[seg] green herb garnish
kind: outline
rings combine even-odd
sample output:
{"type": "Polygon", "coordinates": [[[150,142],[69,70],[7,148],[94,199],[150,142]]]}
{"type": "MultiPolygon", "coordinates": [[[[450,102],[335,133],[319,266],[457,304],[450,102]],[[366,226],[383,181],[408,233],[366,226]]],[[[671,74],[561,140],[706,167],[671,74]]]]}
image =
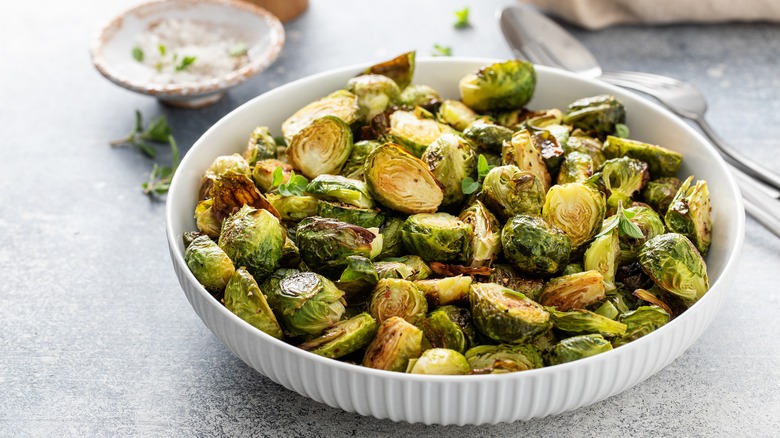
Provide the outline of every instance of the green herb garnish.
{"type": "Polygon", "coordinates": [[[462,193],[469,195],[477,191],[481,188],[481,181],[483,181],[485,177],[494,166],[489,165],[486,158],[482,153],[478,157],[478,164],[477,168],[478,172],[478,179],[476,182],[472,177],[467,177],[463,180],[461,185],[462,193]]]}
{"type": "Polygon", "coordinates": [[[175,68],[176,71],[182,71],[186,69],[195,62],[196,58],[195,56],[184,56],[181,61],[175,68]]]}
{"type": "Polygon", "coordinates": [[[444,46],[438,44],[434,44],[434,50],[432,54],[432,56],[452,56],[452,50],[450,47],[444,46]]]}
{"type": "Polygon", "coordinates": [[[304,194],[309,182],[306,178],[300,175],[296,175],[294,171],[291,171],[290,177],[287,183],[283,183],[284,178],[282,166],[278,166],[274,171],[272,175],[272,187],[278,187],[278,193],[285,197],[292,196],[301,196],[304,194]]]}
{"type": "Polygon", "coordinates": [[[608,223],[603,227],[601,231],[596,237],[600,237],[607,234],[617,227],[619,234],[628,237],[640,239],[645,237],[641,229],[634,223],[630,219],[634,217],[635,213],[623,209],[622,201],[618,201],[618,208],[616,213],[608,223]]]}
{"type": "Polygon", "coordinates": [[[230,49],[229,47],[228,53],[230,56],[237,57],[245,55],[248,51],[248,47],[246,43],[242,42],[239,42],[231,47],[230,49]]]}
{"type": "Polygon", "coordinates": [[[138,62],[143,62],[144,58],[144,54],[143,50],[139,47],[134,47],[132,50],[132,55],[134,59],[138,62]]]}
{"type": "Polygon", "coordinates": [[[454,24],[454,27],[460,29],[472,26],[469,20],[469,7],[464,7],[463,9],[455,11],[456,21],[454,24]]]}
{"type": "Polygon", "coordinates": [[[166,54],[167,50],[166,46],[162,44],[159,44],[158,46],[158,50],[160,54],[160,55],[164,56],[166,54]]]}
{"type": "Polygon", "coordinates": [[[179,164],[179,155],[178,148],[173,136],[168,136],[168,142],[171,147],[172,159],[172,163],[170,167],[164,166],[160,166],[156,163],[153,164],[152,171],[147,182],[142,183],[142,186],[144,194],[153,195],[151,194],[161,195],[168,192],[172,179],[179,164]]]}

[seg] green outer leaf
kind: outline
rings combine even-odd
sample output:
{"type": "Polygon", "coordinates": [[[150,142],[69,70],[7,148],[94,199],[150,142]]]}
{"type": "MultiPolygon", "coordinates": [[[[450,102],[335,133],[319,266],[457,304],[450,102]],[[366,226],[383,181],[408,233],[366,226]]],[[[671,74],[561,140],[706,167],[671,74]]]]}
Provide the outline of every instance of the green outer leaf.
{"type": "Polygon", "coordinates": [[[225,296],[224,300],[226,308],[254,327],[278,339],[283,339],[283,334],[281,328],[264,295],[253,277],[243,268],[238,268],[230,279],[225,290],[225,296]]]}

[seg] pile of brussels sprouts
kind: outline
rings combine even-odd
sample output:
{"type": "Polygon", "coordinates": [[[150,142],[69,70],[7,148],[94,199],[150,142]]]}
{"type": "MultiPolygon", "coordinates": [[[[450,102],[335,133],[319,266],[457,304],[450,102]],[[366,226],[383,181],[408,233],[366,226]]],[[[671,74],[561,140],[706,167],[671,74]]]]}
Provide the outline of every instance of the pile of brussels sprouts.
{"type": "Polygon", "coordinates": [[[533,66],[517,59],[486,66],[460,80],[461,100],[446,100],[429,86],[412,84],[414,52],[372,67],[347,82],[346,87],[305,106],[282,123],[283,138],[275,139],[266,126],[254,129],[244,153],[218,157],[205,173],[195,214],[198,231],[184,234],[186,263],[203,286],[241,319],[270,335],[320,355],[383,370],[428,374],[477,374],[514,372],[563,363],[605,352],[655,331],[700,299],[709,287],[704,259],[712,236],[707,182],[676,179],[683,157],[672,150],[626,138],[625,107],[613,96],[603,95],[576,100],[565,109],[531,110],[524,108],[533,95],[537,79],[533,66]]]}

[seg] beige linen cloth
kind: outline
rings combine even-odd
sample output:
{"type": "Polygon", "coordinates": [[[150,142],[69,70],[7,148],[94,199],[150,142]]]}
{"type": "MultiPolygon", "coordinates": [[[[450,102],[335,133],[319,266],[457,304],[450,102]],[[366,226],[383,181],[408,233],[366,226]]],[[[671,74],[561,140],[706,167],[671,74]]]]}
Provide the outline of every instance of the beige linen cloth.
{"type": "Polygon", "coordinates": [[[618,24],[664,24],[682,22],[766,21],[780,22],[780,0],[520,0],[534,5],[569,22],[590,29],[599,29],[618,24]]]}

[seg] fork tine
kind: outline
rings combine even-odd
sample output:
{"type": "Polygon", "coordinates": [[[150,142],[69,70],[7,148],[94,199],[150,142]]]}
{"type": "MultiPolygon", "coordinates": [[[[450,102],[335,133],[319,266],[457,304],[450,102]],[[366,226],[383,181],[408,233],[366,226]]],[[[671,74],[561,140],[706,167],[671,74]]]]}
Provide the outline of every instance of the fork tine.
{"type": "Polygon", "coordinates": [[[678,85],[682,82],[676,79],[651,73],[622,71],[611,71],[603,74],[608,74],[617,79],[622,79],[634,81],[640,81],[646,83],[651,83],[669,85],[678,85]]]}

